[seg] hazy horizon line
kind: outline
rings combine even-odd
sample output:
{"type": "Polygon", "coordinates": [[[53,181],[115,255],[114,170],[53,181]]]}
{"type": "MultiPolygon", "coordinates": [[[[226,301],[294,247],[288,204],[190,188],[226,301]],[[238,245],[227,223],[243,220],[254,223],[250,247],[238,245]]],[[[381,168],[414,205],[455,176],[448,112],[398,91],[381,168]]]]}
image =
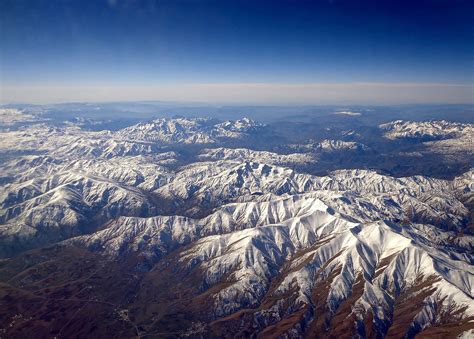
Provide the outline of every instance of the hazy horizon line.
{"type": "Polygon", "coordinates": [[[54,104],[76,102],[125,102],[154,101],[205,104],[273,105],[277,106],[294,105],[386,105],[409,104],[474,104],[474,84],[450,83],[385,82],[340,82],[282,83],[258,82],[246,83],[238,82],[232,83],[228,82],[218,83],[201,83],[142,85],[113,85],[95,84],[90,86],[82,85],[69,85],[15,86],[4,86],[0,90],[0,101],[2,105],[18,103],[33,104],[54,104]]]}

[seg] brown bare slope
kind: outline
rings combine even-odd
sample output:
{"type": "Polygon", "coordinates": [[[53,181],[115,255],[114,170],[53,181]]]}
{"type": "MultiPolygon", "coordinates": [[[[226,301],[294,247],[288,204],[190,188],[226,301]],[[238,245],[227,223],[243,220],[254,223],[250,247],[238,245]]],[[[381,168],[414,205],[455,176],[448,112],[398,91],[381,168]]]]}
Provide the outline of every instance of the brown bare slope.
{"type": "MultiPolygon", "coordinates": [[[[388,328],[375,327],[373,314],[369,311],[361,322],[353,313],[354,303],[364,292],[364,280],[357,276],[352,288],[352,294],[331,312],[326,302],[330,285],[340,268],[336,268],[328,275],[323,274],[325,267],[321,268],[312,292],[310,305],[295,303],[298,291],[296,287],[283,293],[277,291],[278,284],[293,270],[288,263],[272,280],[267,293],[256,308],[244,307],[239,311],[224,317],[217,317],[214,311],[214,294],[233,282],[228,275],[212,286],[203,285],[203,271],[197,266],[188,270],[186,263],[178,260],[185,248],[170,254],[154,265],[139,256],[130,256],[117,263],[105,257],[74,246],[55,246],[28,252],[17,257],[0,261],[0,336],[9,338],[22,337],[85,337],[89,338],[104,337],[128,338],[132,337],[173,338],[181,336],[233,338],[257,337],[262,338],[275,338],[287,335],[312,338],[348,338],[357,335],[369,338],[389,337],[396,338],[407,336],[451,338],[474,326],[472,320],[463,316],[463,309],[454,307],[447,309],[439,307],[439,321],[421,331],[411,325],[413,318],[422,308],[424,299],[433,293],[432,285],[435,281],[433,277],[420,277],[416,283],[403,289],[399,295],[394,295],[394,311],[388,328]]],[[[294,260],[307,252],[296,254],[294,260]]]]}

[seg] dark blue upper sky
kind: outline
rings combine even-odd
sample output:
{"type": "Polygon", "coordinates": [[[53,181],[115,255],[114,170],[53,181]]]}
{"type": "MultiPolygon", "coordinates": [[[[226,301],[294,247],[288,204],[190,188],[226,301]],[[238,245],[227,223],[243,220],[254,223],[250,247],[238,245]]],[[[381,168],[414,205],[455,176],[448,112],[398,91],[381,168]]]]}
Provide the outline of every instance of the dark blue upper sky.
{"type": "Polygon", "coordinates": [[[61,86],[152,86],[169,84],[218,83],[352,83],[357,82],[463,84],[472,85],[474,81],[474,1],[449,0],[373,1],[340,0],[324,1],[237,1],[79,0],[1,0],[1,79],[4,87],[38,86],[42,84],[61,86]]]}

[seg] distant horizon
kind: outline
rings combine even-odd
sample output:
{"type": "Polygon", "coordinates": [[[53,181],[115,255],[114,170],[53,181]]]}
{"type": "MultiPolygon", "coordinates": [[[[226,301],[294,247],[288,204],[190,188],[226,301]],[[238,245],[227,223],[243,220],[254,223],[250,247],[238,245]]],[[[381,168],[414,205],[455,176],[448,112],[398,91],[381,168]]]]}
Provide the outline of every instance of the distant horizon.
{"type": "Polygon", "coordinates": [[[455,103],[412,103],[390,104],[340,104],[336,103],[330,104],[265,104],[229,103],[197,102],[179,102],[155,100],[128,100],[122,101],[118,100],[116,101],[64,101],[40,103],[32,102],[12,102],[0,103],[0,108],[12,108],[9,106],[20,106],[24,105],[29,106],[48,106],[80,104],[128,104],[126,103],[132,104],[160,102],[172,105],[193,105],[205,107],[217,106],[224,107],[252,107],[269,108],[273,107],[278,108],[300,108],[309,107],[320,108],[327,107],[332,108],[338,105],[342,109],[357,107],[382,107],[425,106],[474,106],[474,103],[461,102],[455,103]]]}
{"type": "Polygon", "coordinates": [[[16,88],[2,87],[0,101],[2,105],[18,103],[31,104],[52,104],[76,102],[132,102],[155,101],[184,103],[211,104],[290,106],[297,105],[394,105],[417,104],[474,104],[474,85],[460,84],[416,83],[292,83],[285,84],[279,83],[210,83],[208,84],[178,84],[158,86],[129,87],[107,86],[91,87],[47,86],[24,88],[16,88]]]}

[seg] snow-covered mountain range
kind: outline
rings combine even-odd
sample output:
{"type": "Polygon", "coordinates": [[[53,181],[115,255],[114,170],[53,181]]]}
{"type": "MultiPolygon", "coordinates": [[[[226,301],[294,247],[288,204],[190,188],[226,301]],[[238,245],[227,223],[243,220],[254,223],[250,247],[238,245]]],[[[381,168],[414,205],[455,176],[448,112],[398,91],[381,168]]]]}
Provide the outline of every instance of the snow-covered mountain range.
{"type": "Polygon", "coordinates": [[[474,131],[474,127],[470,124],[454,123],[443,120],[439,121],[434,121],[418,122],[397,120],[395,121],[380,125],[380,128],[386,131],[385,134],[387,138],[408,138],[429,140],[452,139],[458,137],[472,138],[474,131]]]}
{"type": "Polygon", "coordinates": [[[214,123],[212,120],[203,118],[197,119],[176,118],[174,119],[157,119],[147,123],[140,123],[134,126],[121,130],[118,134],[121,138],[126,139],[167,143],[202,144],[215,143],[221,139],[230,138],[242,138],[250,132],[255,131],[264,126],[247,118],[234,121],[227,121],[220,123],[214,123]]]}
{"type": "MultiPolygon", "coordinates": [[[[343,133],[331,139],[290,141],[280,149],[249,148],[245,142],[270,127],[246,118],[222,122],[209,119],[167,118],[145,122],[114,131],[91,131],[70,123],[56,127],[45,122],[0,130],[0,184],[0,281],[2,288],[1,334],[25,335],[49,330],[51,335],[68,333],[59,322],[70,321],[68,310],[72,308],[81,330],[100,331],[108,325],[119,329],[122,336],[282,337],[362,337],[467,336],[474,327],[474,167],[450,178],[437,178],[424,174],[399,177],[371,169],[336,168],[322,175],[301,169],[316,167],[327,158],[372,156],[378,149],[376,144],[366,145],[366,140],[346,141],[343,133]],[[36,307],[25,309],[23,302],[35,303],[36,307]],[[46,309],[58,317],[46,318],[46,309]]],[[[420,139],[423,148],[449,155],[438,143],[458,143],[466,153],[473,137],[473,125],[445,122],[410,122],[394,121],[378,127],[391,148],[398,139],[420,139]]],[[[12,111],[15,122],[21,112],[12,111]]]]}

